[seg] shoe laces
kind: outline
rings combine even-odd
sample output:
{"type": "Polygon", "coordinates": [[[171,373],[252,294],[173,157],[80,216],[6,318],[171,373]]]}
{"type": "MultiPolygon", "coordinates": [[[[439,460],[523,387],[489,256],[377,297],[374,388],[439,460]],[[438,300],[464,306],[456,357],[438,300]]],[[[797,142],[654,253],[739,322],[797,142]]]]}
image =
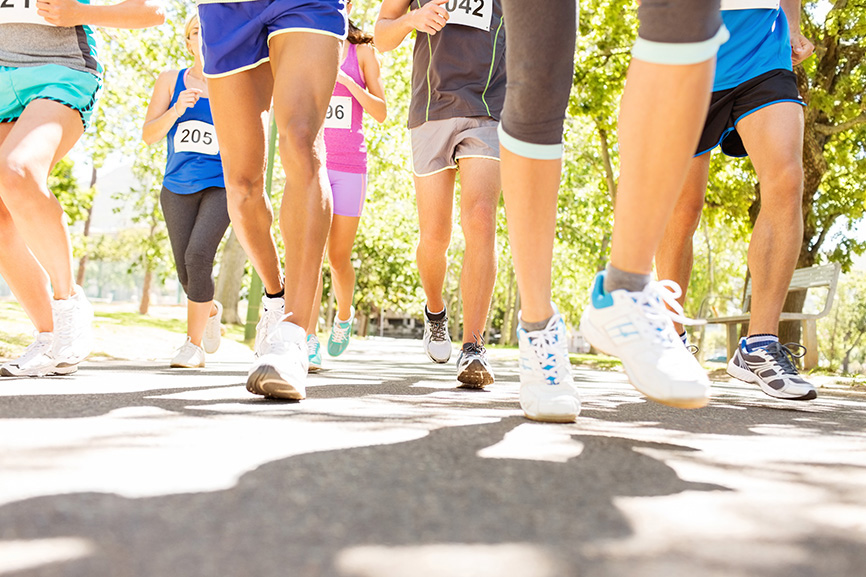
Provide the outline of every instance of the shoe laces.
{"type": "Polygon", "coordinates": [[[642,310],[649,324],[653,329],[657,338],[664,341],[679,341],[680,337],[673,328],[672,321],[685,325],[702,325],[707,323],[703,320],[691,319],[685,316],[683,307],[676,299],[682,295],[682,290],[676,282],[671,280],[651,281],[643,291],[631,293],[632,297],[642,310]]]}
{"type": "Polygon", "coordinates": [[[347,325],[343,326],[343,321],[336,320],[333,324],[332,329],[332,340],[337,343],[341,343],[348,339],[349,332],[351,328],[351,323],[347,321],[347,325]]]}
{"type": "Polygon", "coordinates": [[[65,306],[60,310],[56,310],[53,320],[54,324],[54,329],[55,341],[59,340],[62,344],[71,342],[74,336],[74,327],[75,305],[70,302],[69,305],[65,306]]]}
{"type": "Polygon", "coordinates": [[[317,338],[311,335],[312,338],[308,338],[306,342],[308,354],[312,356],[313,355],[317,354],[320,344],[317,338]]]}
{"type": "Polygon", "coordinates": [[[763,347],[776,363],[783,374],[794,375],[799,374],[795,364],[797,359],[802,358],[805,354],[807,349],[802,345],[793,342],[784,344],[778,342],[774,342],[764,347],[763,347]],[[793,352],[792,348],[797,350],[797,352],[793,352]]]}
{"type": "Polygon", "coordinates": [[[469,355],[480,356],[485,353],[485,349],[483,345],[483,338],[478,336],[477,334],[473,334],[474,342],[464,343],[462,349],[463,353],[468,356],[469,355]]]}
{"type": "Polygon", "coordinates": [[[440,320],[427,319],[427,325],[429,328],[432,341],[443,341],[447,340],[447,317],[440,320]]]}
{"type": "Polygon", "coordinates": [[[269,347],[269,352],[279,354],[285,352],[287,349],[287,343],[282,337],[280,330],[280,324],[294,314],[290,312],[278,315],[276,314],[272,314],[275,320],[268,328],[265,339],[269,347]]]}
{"type": "MultiPolygon", "coordinates": [[[[551,385],[558,385],[567,375],[570,364],[567,354],[563,355],[562,348],[559,342],[558,333],[554,328],[543,330],[529,336],[529,342],[538,361],[537,365],[540,369],[545,380],[551,385]],[[560,369],[565,366],[564,372],[560,369]]],[[[553,315],[553,326],[556,327],[561,321],[559,315],[553,315]]]]}
{"type": "Polygon", "coordinates": [[[23,366],[40,355],[44,355],[48,356],[53,344],[51,339],[39,339],[39,335],[37,332],[36,336],[36,340],[26,347],[24,352],[15,362],[16,366],[23,366]]]}

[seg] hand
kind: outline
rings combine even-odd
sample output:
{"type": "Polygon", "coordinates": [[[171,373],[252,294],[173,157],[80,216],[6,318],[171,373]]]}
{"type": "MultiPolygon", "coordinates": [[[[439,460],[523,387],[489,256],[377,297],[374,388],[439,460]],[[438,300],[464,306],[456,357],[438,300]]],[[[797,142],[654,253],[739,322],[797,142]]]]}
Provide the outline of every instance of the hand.
{"type": "Polygon", "coordinates": [[[430,35],[434,35],[444,27],[449,19],[449,15],[447,11],[443,6],[448,0],[433,0],[419,9],[412,11],[412,25],[416,30],[426,33],[430,35]]]}
{"type": "Polygon", "coordinates": [[[337,77],[337,83],[341,84],[347,87],[355,83],[354,79],[353,79],[341,69],[339,69],[337,77]]]}
{"type": "Polygon", "coordinates": [[[180,93],[174,106],[176,112],[179,118],[189,108],[193,107],[201,96],[202,92],[200,89],[189,88],[184,90],[180,93]]]}
{"type": "Polygon", "coordinates": [[[85,5],[80,3],[76,0],[37,0],[38,15],[42,17],[49,23],[57,26],[66,27],[86,24],[84,13],[86,9],[85,5]]]}
{"type": "Polygon", "coordinates": [[[814,44],[797,30],[791,32],[792,60],[792,65],[798,65],[812,55],[815,49],[814,44]]]}

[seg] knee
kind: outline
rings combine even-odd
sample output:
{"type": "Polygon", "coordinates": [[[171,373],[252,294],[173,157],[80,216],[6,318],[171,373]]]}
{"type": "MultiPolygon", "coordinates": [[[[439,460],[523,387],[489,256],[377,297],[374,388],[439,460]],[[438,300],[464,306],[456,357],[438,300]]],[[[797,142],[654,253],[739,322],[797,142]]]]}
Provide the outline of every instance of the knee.
{"type": "Polygon", "coordinates": [[[282,127],[279,133],[279,146],[281,158],[285,166],[290,166],[293,176],[312,178],[323,162],[322,153],[316,145],[319,128],[316,124],[308,119],[294,119],[287,125],[282,127]]]}
{"type": "Polygon", "coordinates": [[[430,230],[421,232],[419,242],[417,249],[417,254],[428,253],[443,255],[447,252],[451,239],[450,226],[447,231],[441,230],[430,230]]]}
{"type": "Polygon", "coordinates": [[[479,203],[463,210],[461,214],[461,229],[468,244],[474,241],[481,241],[494,242],[496,230],[496,206],[479,203]]]}
{"type": "Polygon", "coordinates": [[[791,161],[770,172],[760,181],[761,193],[761,203],[763,207],[771,207],[774,212],[788,214],[800,214],[802,209],[803,183],[803,171],[799,162],[791,161]]]}
{"type": "Polygon", "coordinates": [[[352,247],[339,247],[329,244],[328,251],[328,258],[331,268],[343,272],[348,268],[352,268],[351,260],[352,254],[352,247]]]}
{"type": "Polygon", "coordinates": [[[232,207],[239,207],[251,202],[258,201],[263,198],[263,180],[261,175],[231,174],[226,174],[225,177],[227,206],[232,207]]]}
{"type": "Polygon", "coordinates": [[[25,161],[7,155],[0,157],[0,196],[9,201],[15,201],[27,184],[35,180],[35,175],[25,161]]]}

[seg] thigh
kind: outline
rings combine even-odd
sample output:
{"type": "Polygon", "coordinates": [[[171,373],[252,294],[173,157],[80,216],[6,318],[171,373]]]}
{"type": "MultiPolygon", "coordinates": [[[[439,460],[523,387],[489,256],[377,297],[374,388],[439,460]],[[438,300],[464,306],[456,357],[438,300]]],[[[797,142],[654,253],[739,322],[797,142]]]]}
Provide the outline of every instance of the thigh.
{"type": "Polygon", "coordinates": [[[213,264],[213,259],[230,221],[227,209],[225,188],[214,187],[201,191],[202,198],[200,202],[190,241],[190,248],[196,253],[209,256],[209,264],[213,264]]]}
{"type": "Polygon", "coordinates": [[[348,216],[334,215],[328,239],[328,245],[329,257],[332,262],[338,257],[347,258],[351,259],[351,254],[360,221],[360,217],[352,217],[348,216]]]}
{"type": "Polygon", "coordinates": [[[760,181],[766,176],[782,171],[793,166],[802,167],[802,154],[804,123],[803,105],[795,102],[779,102],[764,107],[740,119],[737,124],[737,131],[740,135],[760,181]]]}
{"type": "Polygon", "coordinates": [[[173,253],[175,257],[176,265],[183,266],[185,253],[190,240],[199,210],[200,197],[198,194],[186,195],[177,194],[163,187],[160,194],[160,201],[173,253]]]}
{"type": "Polygon", "coordinates": [[[254,181],[262,178],[265,164],[266,134],[265,126],[270,106],[273,87],[273,79],[269,65],[265,63],[253,69],[221,77],[208,79],[208,89],[212,114],[217,134],[224,171],[231,195],[231,183],[254,181]]]}
{"type": "Polygon", "coordinates": [[[453,194],[456,170],[445,170],[428,176],[415,176],[416,201],[419,220],[419,228],[422,235],[435,234],[447,235],[450,239],[452,219],[453,194]]]}
{"type": "Polygon", "coordinates": [[[28,104],[19,118],[13,123],[3,125],[5,136],[1,132],[0,159],[14,166],[25,167],[40,182],[45,182],[51,169],[55,163],[68,153],[83,133],[83,125],[79,113],[64,105],[51,100],[37,99],[28,104]]]}
{"type": "Polygon", "coordinates": [[[277,124],[281,131],[289,127],[303,130],[301,135],[309,141],[310,147],[323,125],[329,101],[333,91],[340,62],[341,50],[340,40],[334,36],[312,32],[288,31],[272,37],[270,43],[271,64],[273,69],[274,87],[274,110],[277,124]]]}
{"type": "Polygon", "coordinates": [[[500,181],[500,164],[498,160],[478,157],[467,157],[459,160],[460,186],[460,198],[461,214],[482,210],[489,211],[494,218],[500,195],[501,188],[500,181]]]}

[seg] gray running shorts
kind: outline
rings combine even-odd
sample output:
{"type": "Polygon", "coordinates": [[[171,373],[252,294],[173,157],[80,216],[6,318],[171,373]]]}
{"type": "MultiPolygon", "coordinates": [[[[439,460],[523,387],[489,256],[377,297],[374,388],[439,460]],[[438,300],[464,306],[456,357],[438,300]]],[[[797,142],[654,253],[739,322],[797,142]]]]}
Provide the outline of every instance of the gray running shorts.
{"type": "Polygon", "coordinates": [[[463,158],[486,158],[499,161],[499,143],[497,133],[498,121],[488,117],[459,117],[449,119],[428,121],[410,131],[413,157],[413,171],[416,176],[428,176],[444,170],[457,168],[457,161],[463,158]]]}

